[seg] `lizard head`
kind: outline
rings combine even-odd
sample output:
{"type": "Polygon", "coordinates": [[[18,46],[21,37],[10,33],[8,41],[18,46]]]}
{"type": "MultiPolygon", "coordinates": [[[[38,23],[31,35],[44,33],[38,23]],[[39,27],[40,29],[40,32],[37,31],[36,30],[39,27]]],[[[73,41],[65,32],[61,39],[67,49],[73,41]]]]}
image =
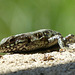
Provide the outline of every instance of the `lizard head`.
{"type": "Polygon", "coordinates": [[[71,34],[69,34],[69,35],[64,38],[63,38],[66,45],[75,43],[75,35],[71,34]]]}

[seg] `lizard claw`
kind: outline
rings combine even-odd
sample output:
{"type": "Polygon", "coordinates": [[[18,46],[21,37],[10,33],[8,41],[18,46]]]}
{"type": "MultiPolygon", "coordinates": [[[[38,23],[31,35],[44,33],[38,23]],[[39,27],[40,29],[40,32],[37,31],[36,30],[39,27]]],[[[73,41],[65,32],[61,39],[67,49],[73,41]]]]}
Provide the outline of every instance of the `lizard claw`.
{"type": "Polygon", "coordinates": [[[60,49],[59,48],[59,52],[64,52],[68,50],[70,48],[64,47],[60,49]]]}

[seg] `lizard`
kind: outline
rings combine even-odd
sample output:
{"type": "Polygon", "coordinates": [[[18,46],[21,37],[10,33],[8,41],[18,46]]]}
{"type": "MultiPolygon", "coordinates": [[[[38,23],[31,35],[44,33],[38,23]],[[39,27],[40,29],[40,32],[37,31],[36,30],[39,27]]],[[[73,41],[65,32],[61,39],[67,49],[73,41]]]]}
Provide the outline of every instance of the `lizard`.
{"type": "Polygon", "coordinates": [[[42,29],[35,31],[31,32],[23,33],[11,36],[7,37],[8,38],[3,38],[0,43],[0,52],[5,52],[3,53],[10,52],[18,52],[27,51],[31,51],[42,48],[47,48],[52,46],[56,44],[58,44],[60,48],[60,49],[64,49],[69,46],[68,45],[68,44],[73,43],[75,43],[75,35],[69,34],[68,36],[64,37],[58,32],[50,29],[42,29]]]}

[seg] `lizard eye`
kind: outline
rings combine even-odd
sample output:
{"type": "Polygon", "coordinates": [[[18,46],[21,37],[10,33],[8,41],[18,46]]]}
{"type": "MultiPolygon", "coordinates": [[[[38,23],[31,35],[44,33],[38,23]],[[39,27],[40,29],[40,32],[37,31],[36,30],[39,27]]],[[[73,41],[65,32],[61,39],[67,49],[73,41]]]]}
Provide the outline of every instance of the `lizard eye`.
{"type": "Polygon", "coordinates": [[[13,39],[10,39],[10,43],[11,43],[15,42],[15,38],[11,38],[13,39]]]}

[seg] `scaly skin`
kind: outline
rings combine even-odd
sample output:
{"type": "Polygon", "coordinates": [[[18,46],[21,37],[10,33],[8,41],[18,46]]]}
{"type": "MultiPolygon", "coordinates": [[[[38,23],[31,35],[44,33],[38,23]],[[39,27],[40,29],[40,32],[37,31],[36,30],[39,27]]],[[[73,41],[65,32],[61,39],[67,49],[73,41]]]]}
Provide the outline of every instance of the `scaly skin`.
{"type": "Polygon", "coordinates": [[[75,43],[75,36],[73,35],[68,35],[67,37],[63,38],[61,34],[58,32],[48,29],[42,29],[37,31],[25,33],[19,34],[12,36],[2,39],[2,41],[0,43],[0,52],[18,52],[22,51],[20,52],[25,51],[30,51],[42,48],[47,48],[52,46],[58,43],[60,47],[61,49],[62,47],[62,49],[66,47],[68,43],[75,43]]]}

